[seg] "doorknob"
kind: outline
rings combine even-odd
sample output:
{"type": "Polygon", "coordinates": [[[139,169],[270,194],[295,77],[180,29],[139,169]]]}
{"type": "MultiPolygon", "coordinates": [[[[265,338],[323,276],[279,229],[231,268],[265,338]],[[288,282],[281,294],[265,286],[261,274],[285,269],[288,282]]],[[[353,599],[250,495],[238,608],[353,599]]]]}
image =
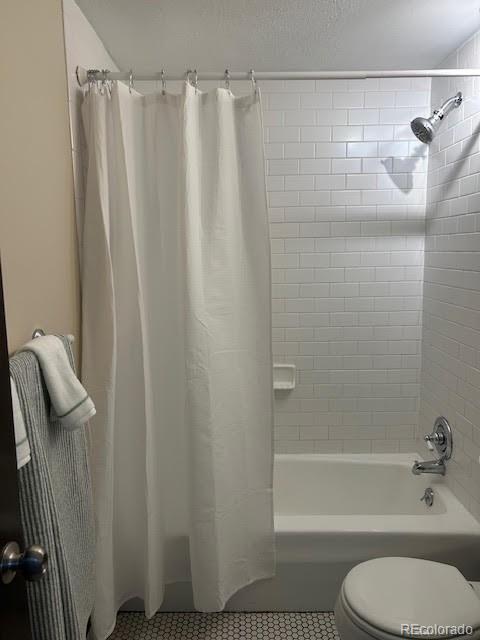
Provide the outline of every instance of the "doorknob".
{"type": "Polygon", "coordinates": [[[0,556],[0,579],[5,584],[9,584],[15,577],[17,572],[21,573],[27,581],[36,581],[42,578],[47,571],[48,556],[45,550],[40,545],[32,545],[28,547],[21,554],[19,546],[16,542],[9,542],[2,550],[0,556]]]}

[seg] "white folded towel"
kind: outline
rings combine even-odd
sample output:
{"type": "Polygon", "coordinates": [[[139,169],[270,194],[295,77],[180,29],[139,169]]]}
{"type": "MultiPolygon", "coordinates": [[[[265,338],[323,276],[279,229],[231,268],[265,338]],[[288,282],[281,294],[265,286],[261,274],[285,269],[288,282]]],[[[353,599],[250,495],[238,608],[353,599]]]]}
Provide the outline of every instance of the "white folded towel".
{"type": "Polygon", "coordinates": [[[12,403],[14,427],[17,459],[17,469],[19,469],[29,462],[31,458],[31,453],[24,420],[20,405],[16,386],[14,380],[10,377],[12,403]]]}
{"type": "Polygon", "coordinates": [[[23,346],[22,350],[32,351],[38,359],[54,411],[62,426],[69,430],[74,430],[85,424],[96,412],[93,402],[73,371],[63,344],[57,336],[51,335],[46,335],[34,339],[23,346]]]}

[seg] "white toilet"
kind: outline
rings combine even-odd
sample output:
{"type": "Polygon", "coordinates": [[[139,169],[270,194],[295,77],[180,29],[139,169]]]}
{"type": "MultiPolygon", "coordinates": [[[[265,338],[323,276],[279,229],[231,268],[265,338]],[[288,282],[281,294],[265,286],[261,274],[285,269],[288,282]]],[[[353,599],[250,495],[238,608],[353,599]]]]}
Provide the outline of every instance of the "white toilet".
{"type": "Polygon", "coordinates": [[[480,639],[480,583],[470,584],[454,566],[420,559],[400,557],[385,557],[364,562],[353,568],[345,578],[335,608],[335,620],[341,640],[396,640],[400,638],[451,639],[480,639]]]}

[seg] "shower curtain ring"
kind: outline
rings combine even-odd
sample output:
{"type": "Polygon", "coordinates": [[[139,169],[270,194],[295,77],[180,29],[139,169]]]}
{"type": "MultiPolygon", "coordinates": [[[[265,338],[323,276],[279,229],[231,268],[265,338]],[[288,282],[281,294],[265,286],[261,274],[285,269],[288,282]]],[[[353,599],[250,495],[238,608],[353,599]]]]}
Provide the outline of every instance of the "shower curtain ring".
{"type": "Polygon", "coordinates": [[[249,73],[250,79],[252,83],[252,87],[253,87],[255,94],[257,91],[257,82],[255,77],[255,73],[253,69],[250,69],[249,73]]]}
{"type": "Polygon", "coordinates": [[[108,79],[110,71],[107,69],[101,69],[100,91],[102,95],[107,94],[110,98],[112,87],[112,81],[108,79]]]}
{"type": "Polygon", "coordinates": [[[96,77],[97,88],[101,96],[105,94],[106,86],[106,70],[104,69],[100,69],[96,77]]]}
{"type": "Polygon", "coordinates": [[[165,75],[165,71],[163,68],[161,71],[161,78],[162,90],[162,94],[165,95],[166,91],[166,84],[165,75]]]}
{"type": "Polygon", "coordinates": [[[197,92],[198,86],[198,73],[196,69],[194,70],[188,69],[186,73],[186,77],[187,81],[188,82],[195,88],[195,92],[197,92]],[[193,76],[193,82],[191,79],[192,74],[193,76]]]}
{"type": "Polygon", "coordinates": [[[134,79],[133,70],[130,70],[129,75],[129,92],[131,95],[133,88],[134,90],[134,79]]]}
{"type": "Polygon", "coordinates": [[[230,91],[230,74],[228,69],[226,69],[225,72],[224,76],[225,80],[225,86],[228,91],[230,91]]]}

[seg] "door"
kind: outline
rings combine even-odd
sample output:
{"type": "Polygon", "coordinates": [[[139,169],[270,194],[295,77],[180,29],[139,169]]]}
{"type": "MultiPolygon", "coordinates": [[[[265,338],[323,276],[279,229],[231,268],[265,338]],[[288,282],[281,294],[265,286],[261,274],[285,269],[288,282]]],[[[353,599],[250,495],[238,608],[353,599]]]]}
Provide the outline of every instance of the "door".
{"type": "MultiPolygon", "coordinates": [[[[3,289],[0,263],[0,552],[10,542],[18,543],[19,547],[23,549],[23,536],[21,523],[17,476],[16,452],[11,397],[8,354],[3,289]]],[[[26,589],[24,578],[18,574],[9,584],[4,584],[0,579],[0,640],[32,640],[27,604],[26,589]]]]}

